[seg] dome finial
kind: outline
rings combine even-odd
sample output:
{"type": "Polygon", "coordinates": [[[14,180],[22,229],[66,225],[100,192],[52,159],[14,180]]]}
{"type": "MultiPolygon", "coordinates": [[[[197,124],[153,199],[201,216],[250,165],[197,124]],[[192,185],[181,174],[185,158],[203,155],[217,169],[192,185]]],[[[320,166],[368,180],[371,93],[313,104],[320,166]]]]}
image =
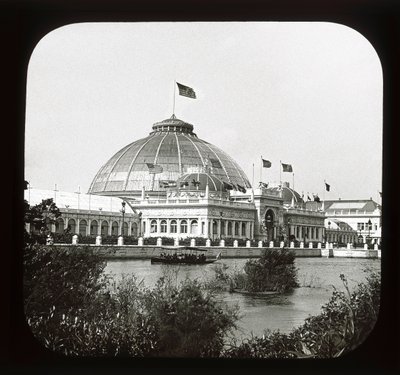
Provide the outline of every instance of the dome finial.
{"type": "Polygon", "coordinates": [[[176,119],[176,118],[175,114],[171,114],[173,115],[169,118],[172,119],[176,119]]]}

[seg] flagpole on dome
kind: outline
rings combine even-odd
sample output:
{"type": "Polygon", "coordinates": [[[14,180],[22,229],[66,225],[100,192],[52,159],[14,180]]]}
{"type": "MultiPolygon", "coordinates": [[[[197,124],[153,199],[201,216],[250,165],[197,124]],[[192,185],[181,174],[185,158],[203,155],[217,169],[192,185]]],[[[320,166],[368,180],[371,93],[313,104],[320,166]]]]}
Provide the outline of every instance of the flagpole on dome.
{"type": "Polygon", "coordinates": [[[173,117],[175,114],[175,105],[176,89],[176,78],[174,81],[174,91],[173,106],[173,117]]]}
{"type": "Polygon", "coordinates": [[[282,180],[281,176],[282,172],[282,164],[280,159],[280,184],[282,187],[282,180]]]}
{"type": "Polygon", "coordinates": [[[263,161],[262,156],[261,154],[261,158],[260,173],[260,182],[264,181],[262,179],[262,175],[263,161]]]}

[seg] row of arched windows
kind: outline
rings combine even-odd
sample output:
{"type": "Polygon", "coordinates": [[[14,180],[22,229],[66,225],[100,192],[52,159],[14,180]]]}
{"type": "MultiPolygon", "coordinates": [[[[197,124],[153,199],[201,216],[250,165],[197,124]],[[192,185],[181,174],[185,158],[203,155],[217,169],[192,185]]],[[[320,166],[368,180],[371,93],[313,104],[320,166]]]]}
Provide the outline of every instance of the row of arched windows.
{"type": "MultiPolygon", "coordinates": [[[[77,233],[81,235],[86,235],[87,233],[88,221],[82,218],[79,222],[79,228],[77,228],[76,220],[72,218],[68,220],[68,227],[71,233],[77,233]]],[[[99,223],[97,220],[91,220],[89,235],[98,235],[99,223]]],[[[65,225],[64,219],[58,218],[55,225],[56,229],[56,233],[63,233],[65,225]]],[[[108,221],[101,221],[101,230],[100,234],[103,236],[109,235],[109,225],[108,221]]],[[[113,221],[111,225],[111,235],[119,235],[119,222],[113,221]]],[[[138,236],[138,228],[137,223],[132,223],[131,228],[131,236],[138,236]]],[[[128,223],[124,222],[123,224],[124,228],[124,234],[128,236],[128,223]]]]}
{"type": "MultiPolygon", "coordinates": [[[[180,220],[180,233],[188,233],[189,226],[190,224],[190,234],[198,234],[198,220],[191,220],[189,225],[187,220],[180,220]]],[[[150,223],[150,233],[168,233],[168,225],[167,220],[161,220],[159,226],[157,220],[153,219],[150,223]]],[[[169,233],[177,233],[178,227],[177,220],[171,220],[169,226],[169,233]]]]}

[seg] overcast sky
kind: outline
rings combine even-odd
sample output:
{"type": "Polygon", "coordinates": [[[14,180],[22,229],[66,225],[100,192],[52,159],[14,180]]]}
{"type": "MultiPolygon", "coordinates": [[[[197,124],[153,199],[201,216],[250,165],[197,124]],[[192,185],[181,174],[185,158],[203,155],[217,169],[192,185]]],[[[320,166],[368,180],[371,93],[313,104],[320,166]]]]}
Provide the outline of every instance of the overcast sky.
{"type": "MultiPolygon", "coordinates": [[[[149,135],[152,124],[172,116],[174,80],[194,88],[197,100],[177,96],[175,112],[177,117],[194,125],[194,131],[198,136],[222,149],[236,160],[253,182],[253,162],[256,186],[260,178],[260,157],[270,160],[273,167],[263,170],[263,181],[280,181],[280,161],[293,165],[295,190],[324,195],[324,179],[331,185],[331,192],[325,194],[325,199],[378,199],[381,188],[382,163],[382,72],[378,56],[369,41],[350,27],[330,23],[245,23],[90,23],[65,26],[46,35],[35,48],[28,67],[25,155],[25,177],[33,188],[53,189],[55,183],[60,190],[86,192],[98,169],[119,150],[129,143],[149,135]]],[[[292,174],[282,172],[282,179],[292,182],[292,174]]]]}

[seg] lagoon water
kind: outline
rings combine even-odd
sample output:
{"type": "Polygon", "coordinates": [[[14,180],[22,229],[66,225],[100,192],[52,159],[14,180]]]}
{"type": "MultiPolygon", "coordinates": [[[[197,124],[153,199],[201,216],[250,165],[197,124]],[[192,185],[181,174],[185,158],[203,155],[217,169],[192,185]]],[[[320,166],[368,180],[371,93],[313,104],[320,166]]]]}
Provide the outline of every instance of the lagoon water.
{"type": "MultiPolygon", "coordinates": [[[[298,270],[298,280],[301,287],[288,294],[277,296],[252,296],[235,293],[222,293],[217,297],[228,304],[239,306],[241,317],[234,335],[237,339],[242,339],[252,334],[261,336],[265,329],[276,330],[287,333],[297,326],[301,325],[308,316],[318,314],[321,310],[322,305],[328,302],[334,287],[343,290],[343,285],[339,274],[344,274],[348,280],[349,288],[353,289],[359,282],[365,281],[368,269],[379,271],[381,264],[380,259],[330,258],[296,258],[296,266],[298,270]]],[[[176,278],[178,282],[186,277],[204,280],[212,276],[217,263],[224,263],[229,267],[227,271],[235,269],[242,269],[247,259],[222,259],[215,264],[201,265],[167,265],[151,264],[149,260],[109,260],[105,271],[114,275],[116,279],[121,278],[123,274],[134,275],[148,287],[152,288],[160,276],[166,273],[176,278]]]]}

